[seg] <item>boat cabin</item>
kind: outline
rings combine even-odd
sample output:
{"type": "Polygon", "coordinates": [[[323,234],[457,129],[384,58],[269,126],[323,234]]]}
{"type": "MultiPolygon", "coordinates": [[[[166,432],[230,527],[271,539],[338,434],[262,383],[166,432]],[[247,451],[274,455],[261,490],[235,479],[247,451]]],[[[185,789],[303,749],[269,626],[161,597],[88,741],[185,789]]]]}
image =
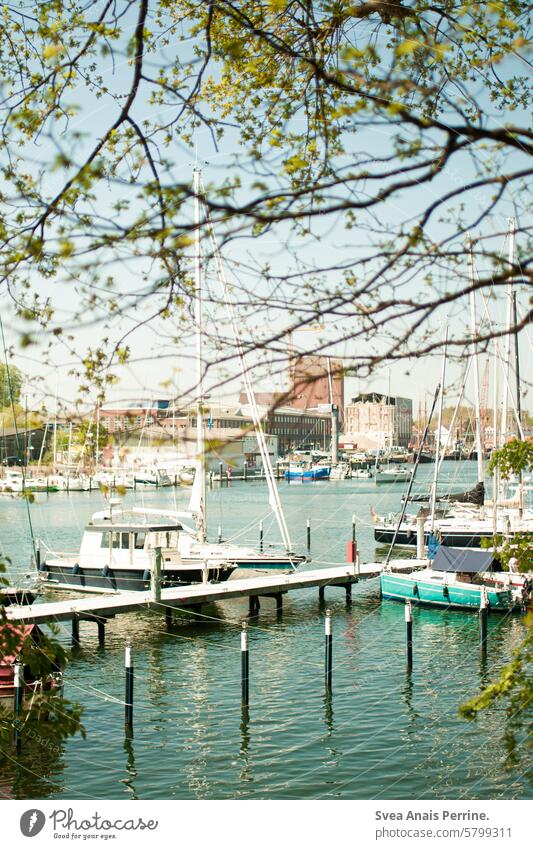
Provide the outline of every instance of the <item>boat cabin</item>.
{"type": "Polygon", "coordinates": [[[103,567],[115,567],[133,565],[150,569],[152,560],[151,552],[157,548],[177,550],[180,533],[194,536],[194,531],[179,522],[142,522],[138,518],[126,522],[123,517],[112,518],[99,515],[89,522],[84,531],[80,548],[79,563],[80,568],[95,567],[95,560],[103,567]]]}

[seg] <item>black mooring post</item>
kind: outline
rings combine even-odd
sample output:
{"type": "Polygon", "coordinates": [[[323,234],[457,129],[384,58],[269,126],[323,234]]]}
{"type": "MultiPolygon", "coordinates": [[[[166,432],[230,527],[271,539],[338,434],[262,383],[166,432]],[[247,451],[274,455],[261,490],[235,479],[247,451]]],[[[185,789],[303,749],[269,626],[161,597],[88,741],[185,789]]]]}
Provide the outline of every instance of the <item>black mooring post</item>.
{"type": "Polygon", "coordinates": [[[319,604],[323,604],[325,600],[325,588],[326,587],[323,586],[319,587],[319,604]]]}
{"type": "Polygon", "coordinates": [[[260,552],[263,552],[263,541],[264,537],[263,526],[263,521],[261,520],[259,524],[259,548],[260,552]]]}
{"type": "Polygon", "coordinates": [[[406,600],[405,609],[406,637],[406,646],[407,666],[409,670],[412,669],[413,661],[413,649],[412,626],[412,613],[410,600],[406,600]]]}
{"type": "Polygon", "coordinates": [[[172,612],[172,608],[170,607],[165,607],[165,625],[167,629],[171,627],[173,622],[172,612]]]}
{"type": "Polygon", "coordinates": [[[249,704],[249,659],[248,636],[248,626],[246,622],[242,622],[241,641],[241,699],[242,705],[247,707],[249,704]]]}
{"type": "Polygon", "coordinates": [[[23,665],[17,660],[14,667],[14,721],[15,747],[17,751],[20,751],[21,745],[20,722],[23,699],[23,665]]]}
{"type": "Polygon", "coordinates": [[[125,648],[125,723],[128,729],[131,729],[133,725],[133,699],[134,673],[132,653],[131,645],[127,644],[125,648]]]}
{"type": "Polygon", "coordinates": [[[332,692],[332,619],[331,610],[327,608],[325,616],[325,685],[328,693],[332,692]]]}
{"type": "Polygon", "coordinates": [[[480,645],[482,653],[486,655],[487,649],[488,623],[488,612],[489,610],[486,589],[482,588],[479,612],[480,630],[480,645]]]}
{"type": "Polygon", "coordinates": [[[306,526],[307,534],[307,549],[310,550],[311,546],[311,529],[310,520],[311,519],[307,518],[306,526]]]}

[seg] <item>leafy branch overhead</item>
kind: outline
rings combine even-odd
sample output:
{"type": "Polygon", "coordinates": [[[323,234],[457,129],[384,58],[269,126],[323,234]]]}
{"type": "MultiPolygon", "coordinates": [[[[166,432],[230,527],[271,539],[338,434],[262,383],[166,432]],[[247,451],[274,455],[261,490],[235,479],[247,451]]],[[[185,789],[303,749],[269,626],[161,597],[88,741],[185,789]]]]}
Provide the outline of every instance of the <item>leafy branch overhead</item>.
{"type": "MultiPolygon", "coordinates": [[[[268,350],[270,361],[280,369],[288,336],[317,321],[329,330],[308,343],[317,353],[348,342],[357,354],[346,353],[346,367],[365,375],[384,360],[421,356],[442,346],[440,328],[451,313],[459,317],[449,340],[449,352],[461,355],[471,338],[461,316],[470,288],[488,292],[507,283],[510,275],[529,280],[530,233],[525,225],[532,136],[529,124],[528,4],[518,1],[479,3],[322,0],[207,0],[132,0],[126,3],[104,0],[85,5],[71,0],[32,4],[19,0],[3,7],[0,25],[2,212],[0,216],[0,282],[20,320],[22,344],[44,341],[76,358],[81,393],[96,387],[102,394],[113,379],[113,368],[135,356],[136,329],[157,323],[159,340],[169,351],[191,331],[195,288],[190,272],[193,230],[190,171],[195,159],[208,160],[206,198],[219,237],[233,257],[237,303],[250,349],[268,350]],[[518,217],[517,262],[509,268],[500,255],[506,215],[518,217]],[[464,254],[468,229],[478,236],[474,249],[479,274],[473,283],[468,279],[464,254]],[[101,340],[83,354],[76,343],[76,332],[98,324],[101,340]],[[72,291],[70,315],[64,307],[64,289],[72,291]]],[[[215,362],[225,364],[229,376],[235,356],[225,332],[207,331],[208,372],[215,362]]],[[[478,330],[483,345],[498,331],[486,325],[478,330]]],[[[216,315],[220,300],[213,288],[206,293],[216,315]]],[[[531,320],[530,310],[516,318],[516,331],[531,320]]]]}

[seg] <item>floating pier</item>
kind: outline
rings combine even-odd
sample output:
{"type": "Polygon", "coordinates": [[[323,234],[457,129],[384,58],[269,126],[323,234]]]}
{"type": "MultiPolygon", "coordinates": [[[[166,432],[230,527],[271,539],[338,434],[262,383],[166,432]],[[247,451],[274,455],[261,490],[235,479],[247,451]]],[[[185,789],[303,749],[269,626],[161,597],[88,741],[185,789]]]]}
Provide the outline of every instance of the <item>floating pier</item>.
{"type": "MultiPolygon", "coordinates": [[[[259,610],[259,597],[275,597],[278,612],[282,609],[283,595],[288,592],[303,589],[318,588],[321,601],[326,587],[340,587],[346,590],[347,600],[351,599],[351,588],[354,583],[379,576],[384,568],[383,562],[362,564],[346,564],[342,566],[300,571],[289,574],[268,575],[232,580],[215,584],[205,583],[162,589],[156,593],[152,590],[145,592],[121,592],[108,595],[94,595],[28,605],[11,605],[4,610],[8,622],[24,624],[72,621],[75,635],[79,641],[78,623],[82,620],[88,620],[98,623],[101,640],[104,621],[119,614],[144,609],[160,609],[170,620],[172,608],[197,608],[204,604],[239,598],[249,598],[252,616],[259,610]]],[[[427,560],[400,559],[389,562],[388,566],[392,571],[407,572],[427,565],[427,560]]]]}

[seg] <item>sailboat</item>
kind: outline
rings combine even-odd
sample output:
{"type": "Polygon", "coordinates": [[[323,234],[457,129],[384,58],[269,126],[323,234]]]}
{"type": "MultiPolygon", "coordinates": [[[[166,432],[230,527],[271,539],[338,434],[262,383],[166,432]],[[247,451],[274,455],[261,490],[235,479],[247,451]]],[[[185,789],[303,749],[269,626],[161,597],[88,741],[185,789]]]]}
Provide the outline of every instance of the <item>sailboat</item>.
{"type": "Polygon", "coordinates": [[[229,542],[212,543],[207,540],[205,447],[203,417],[203,378],[202,341],[200,224],[200,174],[195,170],[194,185],[196,234],[195,243],[197,379],[198,395],[196,412],[197,420],[197,458],[195,475],[187,512],[135,508],[131,511],[123,510],[118,499],[110,499],[108,509],[94,514],[86,526],[78,553],[52,553],[44,558],[39,568],[39,577],[44,584],[57,589],[96,592],[142,591],[148,589],[156,549],[162,549],[162,586],[171,586],[209,581],[219,581],[278,571],[291,572],[308,558],[293,552],[255,399],[221,262],[211,223],[207,219],[218,275],[233,331],[269,491],[269,501],[278,522],[285,550],[264,552],[229,542]],[[184,519],[195,524],[185,524],[184,519]]]}
{"type": "MultiPolygon", "coordinates": [[[[523,497],[525,489],[523,478],[517,484],[517,507],[504,505],[505,500],[503,491],[493,493],[492,515],[484,508],[485,493],[479,381],[478,354],[477,347],[473,340],[471,354],[460,391],[461,399],[469,367],[473,367],[475,397],[477,484],[473,489],[461,493],[451,494],[443,499],[438,499],[445,508],[438,517],[435,512],[436,486],[440,464],[436,463],[436,475],[434,479],[432,493],[427,497],[432,503],[431,515],[426,519],[424,527],[426,543],[432,532],[437,532],[442,545],[475,548],[480,548],[482,538],[491,540],[497,535],[511,539],[518,533],[533,533],[533,510],[523,507],[523,497]],[[451,501],[458,502],[456,506],[450,507],[451,501]]],[[[407,516],[396,531],[396,517],[375,517],[374,537],[377,542],[390,543],[394,537],[396,544],[415,547],[416,543],[416,516],[407,516]]],[[[500,446],[506,442],[509,390],[510,342],[512,292],[512,281],[510,281],[508,295],[507,330],[507,349],[503,368],[504,388],[500,446]]],[[[476,324],[475,293],[471,291],[471,324],[472,340],[476,339],[476,324]]],[[[514,234],[514,219],[509,220],[509,264],[513,266],[514,234]]],[[[474,269],[471,243],[469,243],[468,260],[470,281],[474,283],[474,269]]],[[[518,406],[514,409],[518,430],[522,439],[524,435],[518,406]]],[[[517,399],[520,394],[517,368],[517,399]]],[[[451,434],[454,421],[448,430],[451,434]]]]}
{"type": "Polygon", "coordinates": [[[390,599],[443,608],[457,608],[469,610],[479,610],[482,598],[486,599],[489,609],[504,612],[520,608],[522,600],[521,592],[512,588],[508,573],[501,572],[495,573],[491,572],[494,558],[493,552],[463,551],[440,546],[431,565],[427,568],[406,574],[383,572],[380,577],[381,597],[390,599]]]}

